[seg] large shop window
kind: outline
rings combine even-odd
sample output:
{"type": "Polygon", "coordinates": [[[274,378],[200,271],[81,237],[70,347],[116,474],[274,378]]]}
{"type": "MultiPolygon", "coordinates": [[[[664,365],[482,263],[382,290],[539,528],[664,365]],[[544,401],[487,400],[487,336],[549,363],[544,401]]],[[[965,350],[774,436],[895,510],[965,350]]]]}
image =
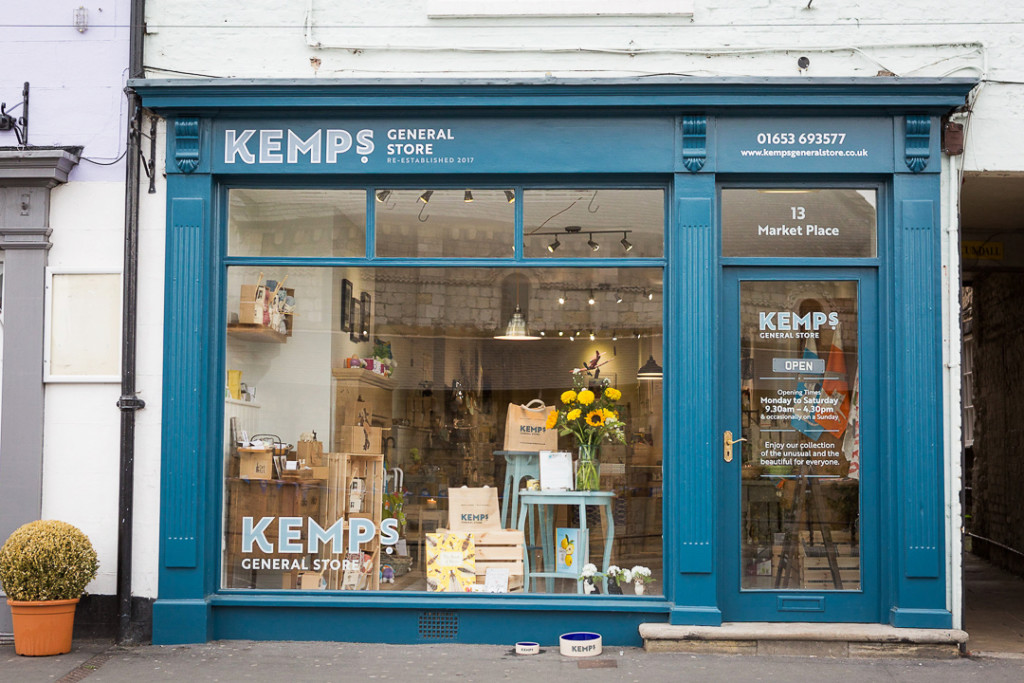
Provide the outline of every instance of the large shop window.
{"type": "MultiPolygon", "coordinates": [[[[595,191],[472,190],[472,207],[464,190],[421,190],[321,191],[235,190],[230,193],[229,233],[233,255],[351,254],[364,248],[364,233],[354,229],[374,202],[376,255],[408,258],[400,265],[323,266],[233,265],[226,270],[223,588],[580,594],[635,593],[639,581],[647,594],[660,594],[663,585],[662,532],[662,296],[663,272],[660,262],[610,267],[528,264],[512,267],[516,201],[527,217],[578,205],[584,214],[547,222],[556,238],[588,257],[586,212],[595,191]],[[510,259],[510,267],[460,267],[458,257],[490,255],[510,259]],[[418,267],[416,257],[455,257],[451,266],[418,267]]],[[[661,253],[665,194],[659,190],[599,190],[593,241],[625,255],[624,238],[648,255],[661,253]]]]}

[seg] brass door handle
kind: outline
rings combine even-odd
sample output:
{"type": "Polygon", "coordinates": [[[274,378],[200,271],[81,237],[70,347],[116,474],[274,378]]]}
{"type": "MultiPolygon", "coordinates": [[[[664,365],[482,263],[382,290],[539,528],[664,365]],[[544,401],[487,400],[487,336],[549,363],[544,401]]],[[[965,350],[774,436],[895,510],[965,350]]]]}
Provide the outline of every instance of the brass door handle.
{"type": "Polygon", "coordinates": [[[748,440],[744,438],[733,439],[733,433],[729,430],[725,430],[723,437],[723,457],[726,463],[732,462],[733,458],[733,444],[748,440]]]}

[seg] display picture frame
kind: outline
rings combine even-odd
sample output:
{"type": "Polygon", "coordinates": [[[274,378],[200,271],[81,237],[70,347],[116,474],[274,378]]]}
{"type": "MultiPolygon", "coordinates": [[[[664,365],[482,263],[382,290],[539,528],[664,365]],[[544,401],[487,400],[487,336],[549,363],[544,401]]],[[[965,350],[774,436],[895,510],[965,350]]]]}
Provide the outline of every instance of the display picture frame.
{"type": "Polygon", "coordinates": [[[341,300],[340,313],[340,331],[345,332],[350,332],[352,328],[352,307],[351,302],[353,290],[353,285],[351,281],[347,279],[342,279],[341,283],[340,302],[341,300]]]}
{"type": "Polygon", "coordinates": [[[370,341],[371,315],[372,311],[371,298],[370,293],[363,291],[360,296],[361,318],[361,341],[370,341]]]}
{"type": "Polygon", "coordinates": [[[360,300],[352,296],[349,301],[350,316],[350,327],[349,331],[350,337],[350,341],[354,342],[358,342],[362,340],[361,329],[361,307],[360,300]]]}

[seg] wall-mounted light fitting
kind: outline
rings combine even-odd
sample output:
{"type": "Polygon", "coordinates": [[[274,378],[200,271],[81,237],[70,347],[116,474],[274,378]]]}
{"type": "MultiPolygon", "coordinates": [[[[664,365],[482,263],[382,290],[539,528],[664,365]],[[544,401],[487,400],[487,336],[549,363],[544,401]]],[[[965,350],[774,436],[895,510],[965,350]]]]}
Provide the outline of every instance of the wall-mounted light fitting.
{"type": "MultiPolygon", "coordinates": [[[[21,116],[16,118],[6,111],[6,102],[0,103],[0,132],[10,131],[14,132],[19,146],[23,146],[28,144],[29,89],[29,82],[24,82],[22,94],[21,111],[21,116]]],[[[14,109],[20,105],[14,105],[14,109]]]]}
{"type": "Polygon", "coordinates": [[[554,253],[560,246],[560,242],[556,236],[554,240],[546,247],[550,253],[554,253]]]}
{"type": "Polygon", "coordinates": [[[429,202],[432,195],[434,191],[432,190],[427,190],[420,195],[419,200],[425,204],[429,202]]]}
{"type": "Polygon", "coordinates": [[[620,240],[620,243],[623,247],[626,252],[632,251],[634,245],[627,240],[627,235],[624,231],[622,240],[620,240]]]}
{"type": "Polygon", "coordinates": [[[464,193],[464,202],[466,203],[470,203],[474,201],[474,198],[471,190],[466,189],[464,193]]]}
{"type": "Polygon", "coordinates": [[[593,236],[591,233],[587,243],[590,248],[595,252],[600,249],[600,245],[593,240],[593,236]]]}
{"type": "Polygon", "coordinates": [[[515,202],[515,194],[514,190],[503,190],[508,203],[511,204],[515,202]]]}
{"type": "Polygon", "coordinates": [[[88,10],[83,6],[81,6],[73,11],[73,25],[79,33],[84,33],[88,28],[88,10]]]}
{"type": "Polygon", "coordinates": [[[593,305],[597,302],[594,296],[593,290],[591,290],[588,299],[588,305],[593,305]]]}
{"type": "Polygon", "coordinates": [[[385,202],[392,192],[391,190],[388,190],[379,190],[376,194],[376,200],[381,203],[385,202]]]}

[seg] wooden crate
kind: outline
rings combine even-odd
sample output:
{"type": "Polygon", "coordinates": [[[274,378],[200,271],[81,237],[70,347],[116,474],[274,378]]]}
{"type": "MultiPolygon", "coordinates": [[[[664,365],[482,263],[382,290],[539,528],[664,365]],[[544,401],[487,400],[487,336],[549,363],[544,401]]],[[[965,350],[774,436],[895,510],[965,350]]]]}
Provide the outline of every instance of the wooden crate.
{"type": "MultiPolygon", "coordinates": [[[[524,583],[524,532],[516,529],[502,529],[504,530],[472,531],[476,555],[476,584],[484,584],[487,568],[502,569],[509,569],[509,590],[522,590],[524,583]]],[[[447,530],[439,529],[440,534],[447,530]]]]}
{"type": "MultiPolygon", "coordinates": [[[[822,569],[803,569],[802,587],[809,589],[835,589],[835,583],[830,570],[828,568],[822,569]]],[[[859,570],[851,569],[840,569],[840,577],[843,590],[857,590],[860,586],[860,574],[859,570]]]]}
{"type": "Polygon", "coordinates": [[[344,425],[337,428],[335,437],[334,446],[336,450],[346,452],[373,455],[382,454],[382,446],[383,432],[382,428],[369,426],[365,427],[344,425]]]}
{"type": "MultiPolygon", "coordinates": [[[[383,491],[383,456],[345,453],[325,453],[328,471],[324,495],[324,516],[327,524],[331,524],[340,519],[344,519],[345,549],[332,549],[328,546],[321,549],[321,559],[344,559],[346,555],[350,520],[354,517],[370,519],[378,531],[382,517],[383,491]],[[365,491],[360,511],[349,513],[349,491],[351,483],[356,477],[365,481],[365,491]]],[[[371,590],[379,590],[380,544],[379,535],[375,534],[373,540],[363,544],[361,551],[372,556],[373,566],[367,585],[361,587],[371,590]]],[[[329,589],[341,590],[345,577],[345,570],[332,570],[328,568],[323,574],[329,589]]]]}
{"type": "MultiPolygon", "coordinates": [[[[852,543],[852,533],[848,530],[831,530],[831,538],[834,544],[848,544],[852,543]]],[[[818,529],[813,530],[813,540],[814,544],[823,544],[823,539],[822,532],[818,529]]],[[[810,542],[812,538],[812,532],[805,529],[800,531],[800,539],[805,542],[810,542]]]]}

